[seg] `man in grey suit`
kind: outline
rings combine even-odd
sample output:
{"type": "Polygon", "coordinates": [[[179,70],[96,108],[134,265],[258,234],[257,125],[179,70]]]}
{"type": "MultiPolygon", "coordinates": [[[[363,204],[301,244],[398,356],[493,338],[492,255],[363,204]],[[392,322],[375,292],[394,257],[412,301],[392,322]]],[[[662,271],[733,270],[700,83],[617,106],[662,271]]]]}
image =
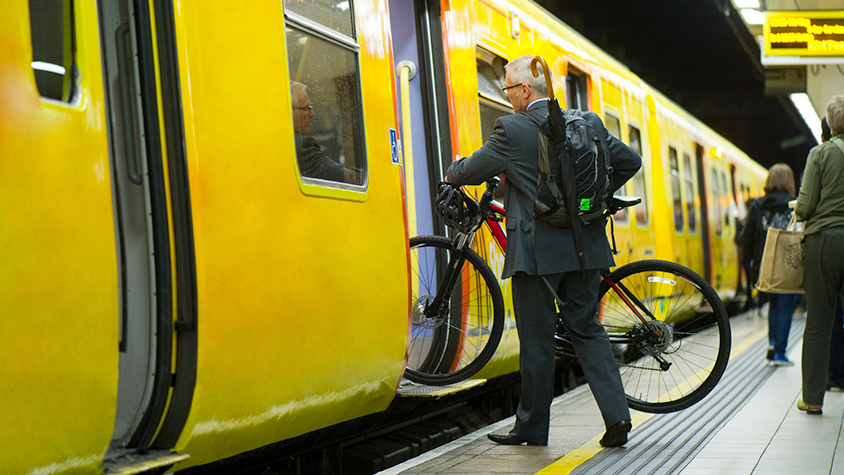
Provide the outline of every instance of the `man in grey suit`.
{"type": "MultiPolygon", "coordinates": [[[[607,335],[596,317],[601,270],[615,265],[605,231],[606,220],[601,218],[581,227],[585,276],[581,270],[570,229],[552,227],[532,217],[538,172],[538,142],[539,126],[548,116],[548,97],[542,71],[536,78],[530,72],[531,55],[512,60],[505,68],[505,91],[516,113],[496,120],[493,133],[483,147],[470,156],[454,162],[447,171],[447,180],[456,185],[479,184],[494,176],[505,174],[508,244],[501,278],[512,278],[513,299],[520,346],[521,397],[513,430],[508,434],[489,434],[490,439],[503,445],[547,445],[555,363],[554,337],[557,315],[554,298],[542,277],[547,280],[564,302],[563,317],[586,377],[603,417],[607,430],[601,441],[602,446],[619,446],[627,443],[627,434],[632,427],[622,382],[607,335]]],[[[586,113],[584,117],[605,141],[609,149],[613,188],[619,189],[641,167],[641,158],[631,149],[608,133],[596,113],[586,113]]]]}

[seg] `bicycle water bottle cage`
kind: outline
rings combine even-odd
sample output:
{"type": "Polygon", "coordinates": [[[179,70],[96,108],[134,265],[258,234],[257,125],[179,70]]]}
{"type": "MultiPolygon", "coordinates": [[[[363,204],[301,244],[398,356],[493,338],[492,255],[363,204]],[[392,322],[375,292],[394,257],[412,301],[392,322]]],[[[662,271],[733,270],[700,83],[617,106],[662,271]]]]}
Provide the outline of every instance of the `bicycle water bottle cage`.
{"type": "Polygon", "coordinates": [[[458,187],[446,182],[440,182],[436,203],[436,207],[438,214],[442,217],[444,224],[462,233],[470,233],[477,227],[481,220],[481,215],[478,203],[468,196],[458,187]]]}

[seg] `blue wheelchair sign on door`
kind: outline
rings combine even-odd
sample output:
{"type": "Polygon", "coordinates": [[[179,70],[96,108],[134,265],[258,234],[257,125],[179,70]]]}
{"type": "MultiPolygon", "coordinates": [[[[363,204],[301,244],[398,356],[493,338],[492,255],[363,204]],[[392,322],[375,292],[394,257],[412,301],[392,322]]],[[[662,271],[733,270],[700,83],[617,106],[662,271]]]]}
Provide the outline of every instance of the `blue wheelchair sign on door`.
{"type": "Polygon", "coordinates": [[[396,129],[389,129],[390,134],[391,148],[392,164],[399,164],[398,145],[397,140],[397,136],[396,129]]]}

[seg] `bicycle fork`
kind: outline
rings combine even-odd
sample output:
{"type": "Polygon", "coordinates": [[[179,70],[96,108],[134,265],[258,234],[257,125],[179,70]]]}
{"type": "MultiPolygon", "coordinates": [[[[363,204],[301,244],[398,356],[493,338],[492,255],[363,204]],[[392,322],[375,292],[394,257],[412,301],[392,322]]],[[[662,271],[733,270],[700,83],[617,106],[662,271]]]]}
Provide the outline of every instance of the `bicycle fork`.
{"type": "Polygon", "coordinates": [[[439,283],[435,297],[425,309],[424,314],[427,319],[435,320],[438,315],[442,315],[442,307],[446,304],[457,281],[461,274],[462,269],[466,259],[465,254],[465,249],[473,239],[475,232],[465,234],[460,232],[454,239],[454,248],[451,254],[448,264],[445,268],[445,272],[439,283]]]}

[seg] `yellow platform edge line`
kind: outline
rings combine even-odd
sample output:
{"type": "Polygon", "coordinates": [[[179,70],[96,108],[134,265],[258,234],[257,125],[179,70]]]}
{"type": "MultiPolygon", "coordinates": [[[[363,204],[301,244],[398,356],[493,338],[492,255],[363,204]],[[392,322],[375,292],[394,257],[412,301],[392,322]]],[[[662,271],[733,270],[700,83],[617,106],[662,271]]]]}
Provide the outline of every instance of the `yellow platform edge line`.
{"type": "MultiPolygon", "coordinates": [[[[599,434],[579,448],[573,450],[556,462],[539,471],[536,475],[566,475],[601,451],[604,448],[600,446],[599,441],[603,434],[599,434]]],[[[743,340],[731,349],[730,361],[737,357],[762,338],[767,336],[768,331],[766,327],[755,332],[743,340]]],[[[631,415],[633,427],[637,427],[654,416],[655,414],[639,412],[635,412],[631,415]]]]}

